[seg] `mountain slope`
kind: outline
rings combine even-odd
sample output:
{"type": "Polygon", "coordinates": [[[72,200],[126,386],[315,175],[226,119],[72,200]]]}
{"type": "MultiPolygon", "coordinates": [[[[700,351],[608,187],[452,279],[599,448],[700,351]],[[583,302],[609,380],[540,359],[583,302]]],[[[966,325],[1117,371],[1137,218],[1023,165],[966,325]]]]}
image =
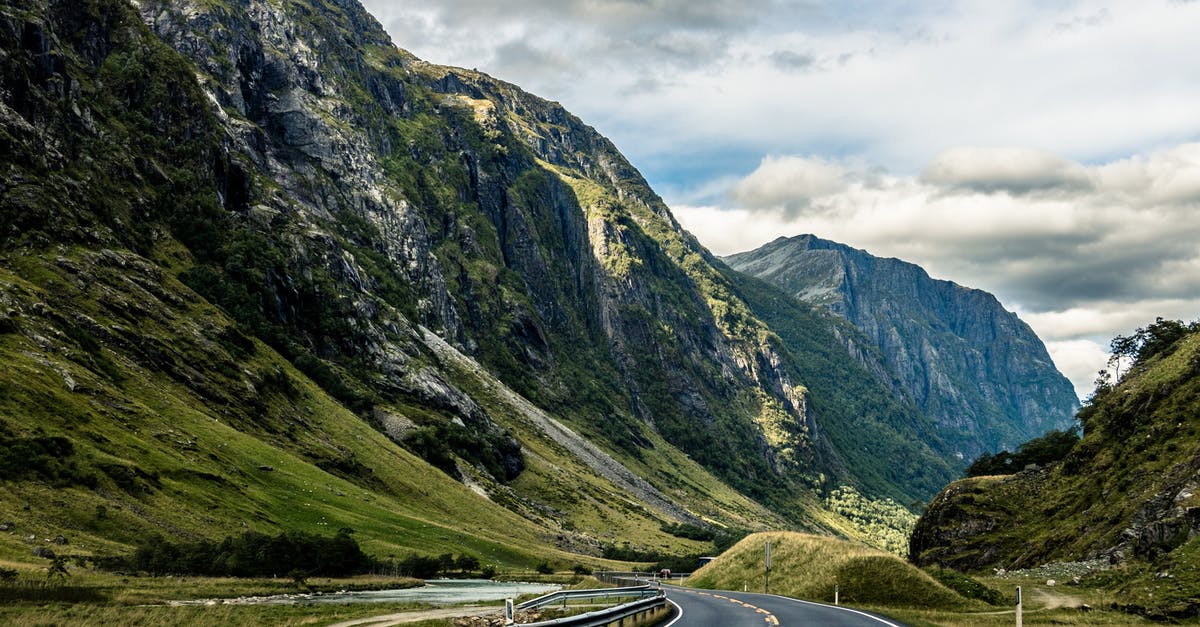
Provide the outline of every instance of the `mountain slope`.
{"type": "Polygon", "coordinates": [[[1078,405],[1069,381],[1056,370],[1043,345],[1032,330],[987,293],[931,278],[919,267],[902,261],[875,257],[866,252],[808,235],[780,238],[755,250],[730,256],[724,259],[734,269],[767,280],[806,302],[826,308],[854,324],[876,348],[904,391],[938,426],[947,451],[970,461],[982,453],[1009,448],[1054,428],[1065,428],[1078,405]]]}
{"type": "MultiPolygon", "coordinates": [[[[348,0],[14,2],[0,0],[3,75],[0,269],[4,269],[4,359],[15,366],[3,389],[4,437],[60,453],[65,460],[5,485],[16,501],[60,483],[76,505],[38,513],[38,530],[85,533],[96,546],[126,545],[155,530],[214,537],[242,525],[265,529],[354,526],[380,551],[456,545],[485,547],[505,563],[528,563],[537,551],[597,556],[604,544],[628,538],[649,549],[698,550],[699,544],[664,532],[665,522],[739,527],[841,528],[821,506],[815,489],[855,483],[872,496],[924,498],[950,475],[921,445],[883,438],[872,456],[844,452],[852,416],[802,380],[810,359],[859,371],[839,350],[818,359],[789,346],[754,313],[740,287],[674,220],[663,203],[609,142],[558,106],[478,73],[429,65],[396,48],[360,5],[348,0]],[[377,509],[342,503],[309,516],[291,500],[321,491],[376,499],[377,509]],[[231,496],[242,472],[270,485],[269,495],[231,496]],[[121,529],[91,519],[121,510],[121,529]]],[[[885,407],[862,406],[883,427],[910,417],[885,407]]],[[[865,398],[889,398],[876,379],[864,378],[865,398]]],[[[814,315],[807,323],[826,334],[835,322],[814,315]]],[[[16,556],[28,549],[12,536],[5,550],[16,556]]]]}
{"type": "Polygon", "coordinates": [[[1152,325],[1133,366],[1115,386],[1102,385],[1079,415],[1085,436],[1061,462],[1011,475],[965,479],[948,486],[932,503],[918,523],[912,539],[911,558],[921,564],[937,563],[965,570],[1030,567],[1053,561],[1102,560],[1120,567],[1099,577],[1104,585],[1121,584],[1125,597],[1136,604],[1178,616],[1195,616],[1200,586],[1195,557],[1200,547],[1200,503],[1196,500],[1200,479],[1200,328],[1162,320],[1152,325]]]}

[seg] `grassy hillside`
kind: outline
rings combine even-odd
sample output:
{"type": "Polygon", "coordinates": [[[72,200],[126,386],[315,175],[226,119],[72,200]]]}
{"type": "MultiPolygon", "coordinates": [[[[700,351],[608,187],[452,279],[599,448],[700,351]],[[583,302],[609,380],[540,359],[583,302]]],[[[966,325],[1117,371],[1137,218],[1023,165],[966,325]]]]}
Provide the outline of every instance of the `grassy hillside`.
{"type": "Polygon", "coordinates": [[[154,532],[186,537],[291,529],[328,534],[342,527],[354,527],[368,552],[381,557],[406,551],[472,553],[500,565],[528,564],[546,550],[523,548],[547,545],[547,531],[491,503],[412,456],[346,410],[261,343],[243,337],[226,317],[171,279],[130,255],[77,252],[50,258],[26,258],[14,263],[18,271],[0,270],[0,298],[10,305],[0,340],[0,433],[5,440],[6,481],[0,485],[5,519],[14,522],[15,533],[0,535],[0,555],[15,560],[33,560],[26,537],[68,537],[71,552],[86,554],[119,551],[154,532]],[[40,444],[53,440],[66,443],[51,449],[40,444]],[[478,524],[464,528],[464,517],[478,524]]]}
{"type": "Polygon", "coordinates": [[[835,585],[839,588],[841,602],[853,605],[935,608],[960,610],[976,605],[940,584],[924,572],[893,555],[857,544],[826,537],[788,532],[752,534],[695,573],[685,583],[690,587],[713,589],[763,591],[765,543],[771,541],[772,563],[770,591],[775,594],[828,603],[833,601],[835,585]]]}
{"type": "Polygon", "coordinates": [[[1146,333],[1120,381],[1102,384],[1079,416],[1085,434],[1061,462],[1011,475],[969,478],[950,485],[937,497],[918,523],[912,542],[912,558],[923,564],[936,563],[970,571],[1032,567],[1049,562],[1099,559],[1117,565],[1083,582],[1119,591],[1130,608],[1154,615],[1190,616],[1200,604],[1200,564],[1197,560],[1196,532],[1200,529],[1200,505],[1195,474],[1200,467],[1200,329],[1162,320],[1142,330],[1146,333]]]}
{"type": "MultiPolygon", "coordinates": [[[[648,550],[701,553],[706,545],[661,531],[670,514],[651,508],[582,462],[531,422],[515,395],[483,372],[459,371],[462,382],[492,391],[477,397],[527,443],[528,470],[510,487],[476,473],[475,491],[429,466],[337,403],[268,347],[241,335],[233,323],[182,285],[130,253],[76,251],[50,257],[24,257],[0,271],[0,300],[8,305],[0,335],[0,435],[4,440],[3,520],[15,523],[12,533],[0,535],[0,558],[37,562],[30,552],[46,538],[65,535],[74,554],[121,552],[154,532],[183,537],[218,537],[247,530],[270,532],[287,529],[329,534],[350,526],[371,555],[470,553],[501,567],[528,566],[546,558],[564,568],[580,561],[598,566],[601,542],[632,541],[648,550]]],[[[660,440],[662,455],[642,464],[644,474],[661,482],[674,498],[696,504],[691,516],[747,527],[774,519],[764,509],[733,492],[660,440]]]]}

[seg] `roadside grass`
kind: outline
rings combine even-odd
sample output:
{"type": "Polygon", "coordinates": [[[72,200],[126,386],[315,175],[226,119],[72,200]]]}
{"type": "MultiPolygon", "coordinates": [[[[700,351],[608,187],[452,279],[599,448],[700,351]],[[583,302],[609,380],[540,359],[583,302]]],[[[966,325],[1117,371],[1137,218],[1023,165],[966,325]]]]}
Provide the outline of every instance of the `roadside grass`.
{"type": "MultiPolygon", "coordinates": [[[[321,625],[413,609],[411,605],[382,603],[281,605],[147,606],[132,606],[52,603],[35,606],[14,606],[0,605],[0,624],[15,627],[56,627],[64,625],[75,627],[107,627],[113,625],[132,627],[155,627],[173,625],[186,625],[190,627],[252,627],[262,625],[321,625]]],[[[445,625],[448,621],[429,621],[418,624],[445,625]]]]}
{"type": "MultiPolygon", "coordinates": [[[[879,607],[864,606],[863,609],[893,618],[912,627],[1011,627],[1016,619],[1012,610],[1000,613],[976,613],[939,610],[924,610],[909,608],[879,607]]],[[[1085,612],[1075,609],[1062,608],[1048,611],[1026,611],[1023,615],[1023,625],[1074,625],[1083,626],[1152,624],[1147,619],[1119,612],[1105,611],[1095,611],[1085,612]]]]}
{"type": "Polygon", "coordinates": [[[974,579],[1003,595],[1002,605],[988,609],[964,611],[933,609],[868,606],[865,609],[889,616],[914,627],[934,626],[975,627],[1008,626],[1015,624],[1015,586],[1021,586],[1023,599],[1023,625],[1131,625],[1150,624],[1154,622],[1144,617],[1113,609],[1114,604],[1122,605],[1123,594],[1108,588],[1066,584],[1048,586],[1044,578],[979,576],[974,579]]]}
{"type": "Polygon", "coordinates": [[[991,607],[983,603],[967,599],[945,587],[921,570],[888,553],[842,540],[792,532],[772,532],[751,535],[694,574],[683,583],[693,588],[764,591],[764,544],[769,540],[772,546],[772,565],[769,592],[796,598],[828,603],[833,601],[836,586],[839,590],[841,603],[860,606],[931,608],[949,611],[982,610],[991,607]]]}
{"type": "Polygon", "coordinates": [[[416,587],[423,584],[422,580],[405,577],[366,576],[343,578],[308,578],[302,586],[287,577],[271,578],[160,577],[126,576],[96,571],[84,571],[62,581],[51,582],[41,579],[23,579],[10,583],[0,583],[0,602],[34,604],[44,602],[66,601],[110,605],[142,605],[181,601],[295,594],[331,593],[339,591],[385,590],[416,587]]]}

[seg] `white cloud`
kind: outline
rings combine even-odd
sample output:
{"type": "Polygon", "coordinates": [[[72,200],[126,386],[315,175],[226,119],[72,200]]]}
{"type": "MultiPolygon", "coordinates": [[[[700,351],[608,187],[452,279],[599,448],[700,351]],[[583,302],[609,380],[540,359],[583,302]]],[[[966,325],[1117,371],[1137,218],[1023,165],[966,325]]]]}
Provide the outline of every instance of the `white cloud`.
{"type": "Polygon", "coordinates": [[[1015,194],[1060,190],[1074,191],[1089,188],[1092,184],[1084,168],[1078,164],[1045,151],[1019,148],[992,148],[962,147],[946,151],[934,158],[921,175],[921,180],[934,185],[987,193],[1004,192],[1015,194]]]}
{"type": "Polygon", "coordinates": [[[1077,396],[1081,399],[1086,399],[1094,389],[1093,383],[1099,371],[1103,369],[1108,357],[1107,347],[1097,342],[1088,340],[1069,340],[1067,341],[1046,341],[1046,347],[1051,357],[1060,371],[1072,381],[1077,396]]]}
{"type": "Polygon", "coordinates": [[[896,171],[913,172],[949,146],[1017,146],[1048,150],[1085,162],[1115,154],[1130,154],[1200,136],[1200,122],[1192,104],[1200,99],[1200,67],[1185,60],[1200,57],[1200,5],[1159,0],[1067,1],[1063,2],[955,0],[930,6],[833,3],[683,1],[575,0],[365,0],[400,45],[433,62],[477,67],[561,103],[607,134],[638,162],[685,153],[696,159],[718,159],[731,150],[757,154],[856,155],[896,171]],[[517,43],[552,59],[572,58],[570,65],[516,63],[501,52],[517,43]]]}
{"type": "Polygon", "coordinates": [[[852,178],[859,177],[843,164],[823,159],[786,156],[765,158],[757,169],[733,187],[732,194],[735,201],[742,207],[763,209],[778,208],[792,216],[811,207],[813,200],[845,192],[852,178]]]}

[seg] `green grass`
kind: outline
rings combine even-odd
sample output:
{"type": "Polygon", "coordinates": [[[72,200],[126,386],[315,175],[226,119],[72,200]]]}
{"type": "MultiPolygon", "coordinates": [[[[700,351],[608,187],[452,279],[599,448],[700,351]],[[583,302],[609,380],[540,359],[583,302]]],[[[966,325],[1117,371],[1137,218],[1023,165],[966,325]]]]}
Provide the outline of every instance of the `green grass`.
{"type": "MultiPolygon", "coordinates": [[[[411,606],[388,604],[363,604],[284,605],[151,606],[109,606],[52,604],[33,607],[0,606],[0,623],[17,627],[53,627],[70,624],[75,627],[97,627],[117,625],[155,627],[169,625],[185,625],[202,627],[278,625],[326,625],[335,622],[409,610],[411,606]]],[[[446,625],[449,621],[428,621],[426,625],[446,625]]]]}
{"type": "Polygon", "coordinates": [[[831,538],[788,532],[752,534],[694,574],[685,583],[692,588],[763,591],[765,584],[764,562],[765,542],[771,541],[772,562],[770,591],[775,594],[828,603],[833,601],[835,586],[839,589],[841,602],[857,606],[932,608],[959,611],[983,605],[966,599],[941,585],[927,574],[891,554],[856,544],[831,538]]]}
{"type": "Polygon", "coordinates": [[[71,439],[75,464],[99,478],[95,489],[80,485],[54,487],[38,481],[0,483],[0,501],[17,505],[7,514],[16,524],[16,533],[0,535],[0,558],[35,563],[24,537],[51,538],[61,534],[71,540],[66,553],[88,555],[128,551],[137,538],[153,532],[215,538],[252,529],[269,533],[287,529],[329,534],[341,527],[353,527],[365,551],[377,557],[407,554],[471,553],[504,569],[526,565],[551,557],[573,564],[580,559],[547,545],[544,529],[479,496],[400,448],[330,398],[264,345],[254,342],[252,355],[233,356],[211,339],[232,326],[229,321],[170,279],[162,279],[170,301],[131,287],[128,278],[100,266],[92,253],[78,253],[76,260],[90,278],[85,293],[65,287],[75,283],[52,262],[30,257],[21,261],[57,287],[50,293],[0,267],[0,290],[48,302],[52,311],[85,313],[107,332],[98,349],[126,375],[118,382],[70,358],[85,353],[56,330],[63,322],[28,312],[17,321],[24,332],[0,335],[0,352],[8,365],[0,375],[0,424],[19,435],[42,433],[71,439]],[[297,389],[293,395],[259,395],[259,410],[236,395],[268,371],[282,371],[297,389]],[[344,445],[352,445],[355,458],[371,471],[367,477],[342,477],[320,470],[315,462],[338,454],[344,445]],[[116,326],[137,328],[141,345],[155,347],[157,364],[120,342],[116,326]],[[133,478],[120,485],[102,467],[123,468],[133,478]],[[56,339],[46,348],[32,342],[30,335],[56,339]],[[180,384],[183,375],[192,378],[191,386],[180,384]]]}

